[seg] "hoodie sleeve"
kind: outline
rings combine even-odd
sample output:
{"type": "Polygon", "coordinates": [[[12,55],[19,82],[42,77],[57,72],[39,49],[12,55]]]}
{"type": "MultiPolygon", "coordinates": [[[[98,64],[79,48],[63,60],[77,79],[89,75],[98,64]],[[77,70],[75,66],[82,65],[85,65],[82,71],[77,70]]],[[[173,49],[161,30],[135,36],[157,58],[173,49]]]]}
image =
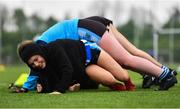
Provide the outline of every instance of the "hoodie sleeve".
{"type": "Polygon", "coordinates": [[[55,60],[53,61],[56,63],[54,63],[56,66],[56,71],[57,71],[56,73],[58,77],[57,76],[57,81],[54,87],[54,90],[56,90],[62,93],[66,93],[65,92],[68,88],[70,84],[72,78],[73,68],[71,63],[66,53],[63,48],[60,47],[56,48],[56,52],[52,54],[55,54],[53,55],[55,60]]]}
{"type": "Polygon", "coordinates": [[[36,86],[38,78],[39,78],[36,72],[31,69],[30,71],[30,75],[29,73],[27,80],[23,85],[22,87],[28,90],[32,90],[36,89],[36,86]]]}

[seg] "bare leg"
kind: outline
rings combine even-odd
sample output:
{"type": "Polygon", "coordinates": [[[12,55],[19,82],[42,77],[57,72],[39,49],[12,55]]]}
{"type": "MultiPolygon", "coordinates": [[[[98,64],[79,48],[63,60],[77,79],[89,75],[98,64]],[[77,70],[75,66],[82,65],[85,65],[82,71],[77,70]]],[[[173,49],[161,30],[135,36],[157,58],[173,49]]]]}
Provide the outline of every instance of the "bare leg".
{"type": "Polygon", "coordinates": [[[125,82],[125,81],[129,80],[129,77],[128,72],[121,67],[109,54],[102,50],[101,51],[97,64],[97,65],[105,69],[111,73],[117,80],[125,82]]]}
{"type": "Polygon", "coordinates": [[[100,83],[103,83],[107,85],[110,84],[114,84],[118,82],[116,81],[120,81],[125,82],[129,80],[129,76],[127,71],[121,68],[121,67],[109,54],[102,50],[101,51],[101,52],[98,59],[97,64],[98,65],[91,65],[86,68],[86,72],[91,78],[92,79],[100,83]]]}
{"type": "Polygon", "coordinates": [[[141,72],[145,72],[150,75],[152,75],[156,77],[159,77],[160,75],[163,71],[161,68],[154,64],[152,62],[140,57],[134,56],[132,55],[127,51],[123,47],[115,38],[114,36],[109,36],[111,35],[107,32],[105,32],[99,44],[103,50],[104,50],[112,56],[119,64],[125,66],[123,67],[128,68],[135,71],[141,72]]]}
{"type": "MultiPolygon", "coordinates": [[[[152,57],[147,53],[137,48],[124,37],[111,23],[109,27],[108,25],[109,31],[109,33],[114,35],[111,36],[115,36],[115,37],[122,46],[129,52],[133,55],[136,56],[141,57],[150,61],[156,65],[160,67],[166,71],[167,73],[168,69],[173,75],[176,75],[176,71],[174,70],[169,69],[168,67],[164,66],[152,57]]],[[[153,86],[153,84],[155,80],[157,81],[157,79],[154,80],[151,78],[154,78],[149,75],[144,75],[144,76],[142,87],[145,88],[149,88],[152,84],[153,86]]],[[[162,75],[164,75],[163,73],[162,75]]],[[[142,75],[142,72],[141,73],[142,75]]]]}
{"type": "Polygon", "coordinates": [[[89,77],[93,80],[106,86],[107,86],[113,90],[121,91],[126,90],[126,87],[122,84],[115,78],[114,77],[111,73],[101,67],[97,65],[93,64],[94,65],[90,65],[86,68],[86,72],[89,77]]]}
{"type": "Polygon", "coordinates": [[[91,79],[95,81],[104,85],[108,85],[106,86],[112,85],[118,83],[119,83],[117,79],[115,79],[113,75],[109,72],[106,70],[102,68],[97,65],[90,65],[86,68],[86,72],[91,79]]]}
{"type": "Polygon", "coordinates": [[[145,52],[137,48],[123,36],[111,23],[109,27],[108,26],[110,33],[114,34],[115,37],[118,41],[127,51],[133,55],[141,57],[146,59],[150,61],[156,65],[160,67],[162,66],[162,64],[158,62],[148,54],[145,52]]]}
{"type": "Polygon", "coordinates": [[[117,80],[123,81],[126,87],[126,90],[134,91],[135,90],[135,86],[131,81],[127,71],[122,68],[109,54],[102,50],[101,51],[97,64],[101,67],[105,69],[111,73],[117,80]],[[107,61],[108,59],[108,63],[107,61]]]}

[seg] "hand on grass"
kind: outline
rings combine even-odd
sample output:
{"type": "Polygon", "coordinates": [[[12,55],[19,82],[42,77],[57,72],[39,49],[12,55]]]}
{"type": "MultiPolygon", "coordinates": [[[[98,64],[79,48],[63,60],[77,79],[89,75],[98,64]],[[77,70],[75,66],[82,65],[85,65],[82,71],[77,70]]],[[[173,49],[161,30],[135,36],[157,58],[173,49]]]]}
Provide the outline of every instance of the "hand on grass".
{"type": "Polygon", "coordinates": [[[41,93],[43,89],[41,84],[38,83],[36,89],[37,87],[37,92],[40,93],[41,93]]]}
{"type": "Polygon", "coordinates": [[[16,93],[24,93],[28,92],[28,90],[24,88],[17,86],[12,83],[12,84],[9,85],[9,88],[11,92],[16,93]]]}
{"type": "Polygon", "coordinates": [[[73,91],[79,91],[80,89],[80,84],[78,83],[75,84],[69,87],[69,91],[75,92],[73,91]]]}

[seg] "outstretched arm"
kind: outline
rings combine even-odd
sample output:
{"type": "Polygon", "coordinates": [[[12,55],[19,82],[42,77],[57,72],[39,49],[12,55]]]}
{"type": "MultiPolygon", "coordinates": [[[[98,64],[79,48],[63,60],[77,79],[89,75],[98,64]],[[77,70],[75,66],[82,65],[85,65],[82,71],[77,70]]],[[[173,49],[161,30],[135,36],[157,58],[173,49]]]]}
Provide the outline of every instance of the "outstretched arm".
{"type": "Polygon", "coordinates": [[[38,77],[37,73],[31,70],[26,82],[23,84],[22,88],[29,90],[35,90],[36,89],[37,81],[39,77],[38,77]]]}

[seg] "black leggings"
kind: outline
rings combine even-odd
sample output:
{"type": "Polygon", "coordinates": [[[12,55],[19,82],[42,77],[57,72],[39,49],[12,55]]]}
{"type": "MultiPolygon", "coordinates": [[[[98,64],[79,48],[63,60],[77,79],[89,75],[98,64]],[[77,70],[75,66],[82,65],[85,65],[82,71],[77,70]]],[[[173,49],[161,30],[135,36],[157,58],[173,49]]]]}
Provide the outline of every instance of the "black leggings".
{"type": "Polygon", "coordinates": [[[82,19],[79,20],[78,27],[87,29],[88,30],[98,35],[98,36],[102,36],[107,29],[106,26],[113,23],[112,22],[112,21],[103,17],[95,16],[91,16],[93,17],[90,17],[82,19]]]}
{"type": "Polygon", "coordinates": [[[103,24],[96,21],[95,21],[88,19],[80,19],[78,23],[78,27],[81,28],[83,28],[88,30],[92,32],[101,37],[102,37],[102,36],[105,32],[107,30],[106,26],[103,25],[103,24]]]}
{"type": "Polygon", "coordinates": [[[86,19],[87,19],[99,22],[100,23],[101,23],[107,27],[109,25],[114,23],[110,20],[106,18],[98,16],[93,16],[85,18],[86,19]]]}

